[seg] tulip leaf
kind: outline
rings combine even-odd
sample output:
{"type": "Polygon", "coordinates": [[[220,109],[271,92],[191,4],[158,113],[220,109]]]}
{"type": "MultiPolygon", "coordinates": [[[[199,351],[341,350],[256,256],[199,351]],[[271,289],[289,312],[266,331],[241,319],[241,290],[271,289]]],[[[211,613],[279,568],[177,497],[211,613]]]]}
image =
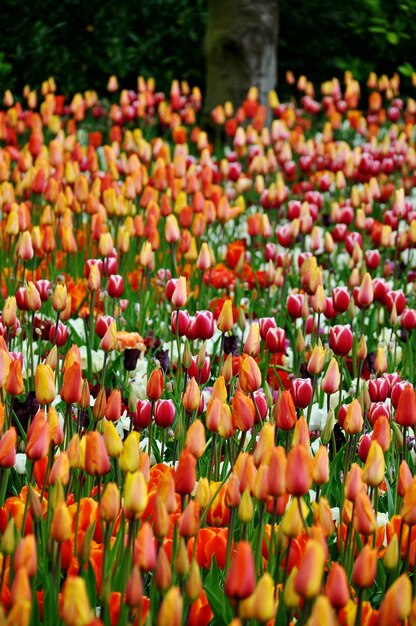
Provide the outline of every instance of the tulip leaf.
{"type": "Polygon", "coordinates": [[[204,587],[212,610],[214,614],[214,623],[219,626],[227,626],[230,622],[232,618],[232,611],[228,601],[224,601],[224,596],[219,593],[221,573],[218,567],[215,557],[213,557],[211,567],[209,572],[205,579],[205,585],[204,587]]]}

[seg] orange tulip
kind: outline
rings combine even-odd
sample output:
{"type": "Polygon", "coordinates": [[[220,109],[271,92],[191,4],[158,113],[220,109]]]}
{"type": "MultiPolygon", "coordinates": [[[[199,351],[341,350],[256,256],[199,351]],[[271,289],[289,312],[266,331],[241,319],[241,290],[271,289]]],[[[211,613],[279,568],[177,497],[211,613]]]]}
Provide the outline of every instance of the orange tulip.
{"type": "Polygon", "coordinates": [[[304,446],[298,445],[290,450],[287,458],[286,475],[286,487],[288,493],[296,497],[304,495],[308,492],[311,487],[313,479],[313,464],[311,456],[304,446]]]}
{"type": "Polygon", "coordinates": [[[149,378],[147,385],[147,396],[150,400],[155,401],[161,398],[164,388],[164,383],[163,372],[161,368],[158,368],[153,370],[149,378]]]}
{"type": "Polygon", "coordinates": [[[353,521],[354,528],[356,532],[367,536],[373,534],[377,527],[375,515],[371,502],[366,492],[362,492],[357,495],[354,508],[353,521]]]}
{"type": "Polygon", "coordinates": [[[350,435],[356,434],[362,431],[364,425],[361,406],[357,399],[353,399],[353,401],[348,406],[346,415],[344,420],[343,427],[345,431],[350,435]]]}
{"type": "Polygon", "coordinates": [[[287,463],[286,454],[284,448],[280,446],[273,448],[270,459],[268,475],[268,484],[269,494],[275,498],[277,498],[286,494],[286,471],[287,463]]]}
{"type": "Polygon", "coordinates": [[[256,410],[252,399],[239,390],[237,390],[234,395],[232,401],[232,419],[235,428],[241,430],[242,432],[246,432],[253,426],[256,414],[256,410]]]}
{"type": "Polygon", "coordinates": [[[191,494],[195,486],[196,480],[196,458],[186,449],[181,452],[178,465],[175,472],[175,488],[176,492],[182,495],[191,494]]]}
{"type": "Polygon", "coordinates": [[[120,510],[121,501],[120,492],[117,484],[113,482],[109,482],[106,486],[100,500],[99,509],[100,518],[105,521],[109,522],[113,522],[116,520],[120,510]]]}
{"type": "Polygon", "coordinates": [[[388,588],[381,605],[376,626],[390,626],[399,622],[403,623],[409,615],[412,607],[412,585],[406,573],[404,573],[388,588]]]}
{"type": "Polygon", "coordinates": [[[401,514],[403,522],[413,527],[416,523],[416,477],[414,477],[404,494],[402,507],[401,514]]]}
{"type": "Polygon", "coordinates": [[[321,588],[323,572],[326,558],[323,548],[320,542],[311,538],[306,545],[294,582],[294,588],[296,592],[305,599],[309,600],[317,596],[321,588]]]}
{"type": "Polygon", "coordinates": [[[81,400],[82,384],[82,370],[79,362],[75,361],[72,364],[65,368],[60,393],[62,399],[69,404],[70,403],[77,403],[81,400]]]}
{"type": "Polygon", "coordinates": [[[403,390],[400,396],[395,416],[396,422],[403,427],[413,427],[416,422],[416,399],[415,392],[412,386],[409,383],[403,390]]]}
{"type": "Polygon", "coordinates": [[[205,434],[205,430],[201,420],[197,419],[192,423],[187,432],[186,437],[186,447],[196,458],[200,458],[203,454],[205,450],[206,441],[205,434]]]}
{"type": "Polygon", "coordinates": [[[296,409],[290,392],[286,390],[279,392],[279,394],[276,403],[273,409],[273,413],[277,427],[287,432],[294,429],[297,421],[296,409]]]}
{"type": "Polygon", "coordinates": [[[200,403],[201,399],[201,395],[199,387],[196,380],[193,376],[188,383],[185,391],[182,398],[182,403],[184,407],[187,412],[191,413],[199,408],[200,403]]]}
{"type": "Polygon", "coordinates": [[[24,391],[24,386],[22,374],[22,367],[20,359],[16,359],[10,362],[8,373],[6,377],[5,382],[4,388],[7,393],[13,396],[17,396],[21,395],[24,391]]]}
{"type": "Polygon", "coordinates": [[[352,573],[352,583],[359,588],[367,588],[371,586],[375,580],[377,568],[377,551],[371,549],[369,544],[366,544],[361,551],[355,561],[352,573]]]}
{"type": "Polygon", "coordinates": [[[181,536],[187,539],[196,535],[198,531],[199,527],[199,503],[195,500],[191,500],[186,507],[180,517],[178,525],[179,532],[181,536]]]}
{"type": "Polygon", "coordinates": [[[86,435],[85,454],[85,471],[92,476],[102,476],[110,471],[110,463],[107,451],[105,446],[104,439],[97,431],[91,431],[86,435]]]}
{"type": "Polygon", "coordinates": [[[115,422],[119,420],[121,415],[121,405],[122,401],[120,389],[113,389],[106,403],[104,415],[105,415],[106,419],[112,422],[115,422]]]}
{"type": "Polygon", "coordinates": [[[13,558],[13,567],[15,571],[22,567],[26,570],[28,576],[31,578],[36,575],[38,566],[36,537],[32,534],[29,534],[22,538],[17,546],[13,558]]]}
{"type": "Polygon", "coordinates": [[[240,359],[238,374],[240,388],[246,393],[252,393],[258,389],[261,385],[261,372],[257,363],[254,358],[244,353],[240,359]]]}
{"type": "Polygon", "coordinates": [[[325,587],[325,594],[328,598],[332,606],[337,610],[338,610],[346,606],[350,598],[350,593],[347,575],[344,568],[338,562],[333,562],[325,587]]]}
{"type": "Polygon", "coordinates": [[[13,467],[16,461],[16,448],[17,436],[15,428],[11,427],[1,436],[0,443],[0,468],[6,468],[13,467]]]}
{"type": "Polygon", "coordinates": [[[229,570],[225,583],[224,589],[227,596],[236,600],[241,600],[248,597],[254,592],[256,581],[254,559],[250,543],[241,540],[237,545],[236,551],[229,570]]]}
{"type": "Polygon", "coordinates": [[[38,411],[33,420],[28,431],[27,443],[25,452],[28,458],[32,461],[36,461],[47,456],[50,444],[50,429],[49,424],[45,420],[43,411],[38,411]]]}
{"type": "Polygon", "coordinates": [[[329,459],[328,450],[326,446],[321,445],[319,448],[317,453],[313,460],[313,482],[318,485],[326,484],[329,480],[329,459]]]}

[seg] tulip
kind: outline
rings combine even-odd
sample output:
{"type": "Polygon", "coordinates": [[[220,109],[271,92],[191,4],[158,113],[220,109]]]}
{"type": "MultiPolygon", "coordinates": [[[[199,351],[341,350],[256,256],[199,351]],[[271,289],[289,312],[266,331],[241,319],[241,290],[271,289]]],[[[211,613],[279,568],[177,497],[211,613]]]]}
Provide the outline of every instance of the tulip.
{"type": "Polygon", "coordinates": [[[124,600],[127,606],[131,608],[139,607],[142,601],[143,595],[143,584],[142,579],[139,568],[136,566],[134,566],[127,582],[124,600]]]}
{"type": "Polygon", "coordinates": [[[117,336],[117,332],[116,323],[117,322],[113,321],[109,324],[108,328],[100,342],[100,348],[107,353],[117,349],[117,343],[118,341],[117,336]]]}
{"type": "Polygon", "coordinates": [[[378,487],[384,478],[385,470],[385,462],[383,450],[379,443],[373,439],[370,446],[369,451],[365,465],[363,469],[363,480],[371,487],[378,487]]]}
{"type": "Polygon", "coordinates": [[[107,420],[114,422],[118,421],[121,415],[121,405],[122,399],[120,390],[116,389],[113,389],[106,403],[105,410],[104,414],[107,420]]]}
{"type": "Polygon", "coordinates": [[[246,354],[243,354],[240,360],[238,373],[239,383],[241,390],[246,393],[252,393],[260,387],[261,383],[261,373],[258,365],[252,357],[246,354]]]}
{"type": "Polygon", "coordinates": [[[223,333],[231,331],[234,322],[233,320],[232,301],[229,299],[225,300],[219,316],[217,322],[217,328],[223,333]]]}
{"type": "Polygon", "coordinates": [[[28,431],[26,449],[26,456],[32,461],[37,461],[47,456],[50,444],[50,428],[44,417],[43,411],[38,411],[31,424],[28,431]]]}
{"type": "Polygon", "coordinates": [[[112,458],[116,458],[119,457],[123,449],[123,444],[118,433],[114,423],[110,421],[106,421],[104,427],[104,440],[105,446],[109,456],[112,458]]]}
{"type": "MultiPolygon", "coordinates": [[[[28,534],[20,540],[15,550],[13,557],[13,569],[16,571],[21,568],[25,569],[28,576],[32,578],[36,575],[38,567],[37,548],[36,539],[33,534],[28,534]]],[[[2,541],[2,549],[5,554],[9,553],[7,542],[7,537],[5,542],[2,541]]],[[[10,526],[14,532],[14,526],[10,526]]]]}
{"type": "Polygon", "coordinates": [[[64,370],[60,394],[62,399],[69,404],[79,402],[81,398],[82,386],[82,373],[80,363],[75,361],[68,367],[64,370]]]}
{"type": "Polygon", "coordinates": [[[338,610],[346,606],[350,598],[350,593],[347,576],[344,568],[338,562],[333,562],[325,587],[325,593],[331,604],[334,609],[338,610]]]}
{"type": "Polygon", "coordinates": [[[12,427],[5,432],[4,432],[0,439],[0,468],[9,468],[14,466],[16,462],[16,450],[17,434],[15,429],[16,428],[12,427]]]}
{"type": "Polygon", "coordinates": [[[351,330],[349,326],[336,325],[330,328],[329,337],[329,345],[335,354],[341,356],[345,356],[349,353],[352,348],[353,342],[353,335],[351,330]]]}
{"type": "Polygon", "coordinates": [[[256,414],[255,406],[252,400],[238,389],[232,399],[232,416],[234,427],[244,432],[248,431],[253,426],[256,414]]]}
{"type": "Polygon", "coordinates": [[[1,320],[6,327],[10,328],[16,326],[17,322],[17,313],[16,298],[13,296],[8,296],[5,301],[2,312],[1,316],[1,320]]]}
{"type": "MultiPolygon", "coordinates": [[[[123,444],[123,449],[119,458],[120,467],[124,473],[127,471],[132,473],[138,470],[140,467],[141,456],[139,447],[140,434],[134,431],[129,433],[123,444]]],[[[146,457],[142,457],[142,459],[146,457]]]]}
{"type": "Polygon", "coordinates": [[[383,562],[385,568],[391,571],[396,569],[398,563],[399,557],[399,544],[398,535],[394,534],[389,543],[387,547],[384,555],[383,562]]]}
{"type": "Polygon", "coordinates": [[[345,418],[343,422],[343,428],[349,435],[353,435],[358,433],[362,431],[364,425],[361,406],[356,398],[348,406],[345,418]]]}
{"type": "Polygon", "coordinates": [[[318,450],[313,460],[313,482],[317,485],[321,485],[327,483],[329,480],[329,456],[327,446],[321,445],[318,450]]]}
{"type": "Polygon", "coordinates": [[[209,339],[213,336],[214,332],[214,321],[213,314],[209,311],[197,311],[194,319],[193,326],[193,330],[195,337],[203,341],[209,339]]]}
{"type": "Polygon", "coordinates": [[[53,464],[51,471],[49,475],[49,484],[52,485],[56,484],[58,482],[65,486],[69,483],[70,471],[70,464],[67,452],[61,452],[56,458],[53,464]]]}
{"type": "MultiPolygon", "coordinates": [[[[154,411],[154,419],[157,426],[161,428],[169,428],[173,423],[175,419],[175,406],[172,400],[159,399],[155,404],[154,411]]],[[[149,420],[150,422],[150,415],[149,420]]]]}
{"type": "Polygon", "coordinates": [[[173,292],[171,299],[172,305],[177,309],[181,308],[185,306],[187,301],[186,284],[186,278],[182,275],[178,280],[177,284],[173,292]]]}
{"type": "Polygon", "coordinates": [[[313,605],[312,611],[310,616],[307,622],[307,626],[321,626],[323,623],[327,626],[336,626],[338,623],[337,616],[334,610],[331,606],[329,599],[325,595],[320,595],[316,600],[313,605]]]}
{"type": "Polygon", "coordinates": [[[275,419],[277,427],[287,432],[291,430],[295,427],[297,420],[296,409],[292,397],[289,391],[286,390],[280,391],[275,405],[273,409],[273,415],[275,419]]]}
{"type": "Polygon", "coordinates": [[[254,592],[255,586],[255,569],[254,558],[252,553],[251,546],[247,541],[240,541],[237,545],[235,554],[228,573],[226,579],[224,588],[226,595],[230,598],[237,600],[241,600],[249,596],[254,592]]]}
{"type": "Polygon", "coordinates": [[[411,482],[404,494],[403,501],[402,509],[401,511],[402,521],[410,526],[414,526],[416,523],[416,476],[411,482]]]}
{"type": "Polygon", "coordinates": [[[187,432],[186,437],[186,447],[192,455],[198,459],[202,456],[205,450],[206,442],[205,434],[205,430],[201,420],[197,419],[192,423],[187,432]]]}
{"type": "Polygon", "coordinates": [[[358,290],[356,297],[356,302],[360,309],[364,309],[369,307],[372,303],[374,299],[374,288],[372,280],[370,274],[366,273],[358,290]]]}
{"type": "Polygon", "coordinates": [[[124,494],[124,499],[123,506],[125,517],[136,519],[140,518],[146,508],[148,497],[147,486],[142,472],[137,471],[133,473],[128,472],[126,476],[124,494]]]}
{"type": "Polygon", "coordinates": [[[85,455],[85,471],[92,476],[102,476],[110,471],[110,463],[108,454],[105,446],[104,439],[99,433],[98,431],[91,431],[86,434],[85,455]]]}
{"type": "Polygon", "coordinates": [[[201,395],[199,387],[197,382],[195,378],[191,378],[188,383],[182,398],[182,403],[184,407],[187,412],[191,413],[199,408],[200,403],[201,399],[201,395]]]}
{"type": "Polygon", "coordinates": [[[148,380],[146,392],[147,396],[151,401],[155,401],[160,399],[163,393],[164,387],[163,371],[159,367],[158,369],[153,370],[148,380]]]}
{"type": "Polygon", "coordinates": [[[410,613],[412,604],[412,586],[407,574],[403,573],[388,589],[381,604],[377,622],[378,626],[388,626],[400,622],[404,622],[410,613]]]}
{"type": "Polygon", "coordinates": [[[186,449],[181,452],[178,465],[175,472],[175,488],[176,492],[182,495],[192,494],[196,481],[196,458],[186,449]]]}
{"type": "Polygon", "coordinates": [[[400,396],[395,415],[396,422],[401,426],[405,428],[414,426],[416,422],[416,396],[412,385],[407,384],[404,388],[400,396]]]}
{"type": "Polygon", "coordinates": [[[291,449],[287,457],[286,474],[286,488],[288,493],[295,497],[298,497],[306,494],[311,487],[313,479],[313,464],[312,459],[307,449],[302,445],[297,445],[291,449]]]}
{"type": "Polygon", "coordinates": [[[371,549],[369,544],[366,544],[361,551],[355,561],[352,573],[352,581],[354,585],[360,589],[371,587],[375,579],[377,568],[377,551],[371,549]]]}
{"type": "Polygon", "coordinates": [[[245,342],[243,350],[244,354],[250,355],[252,357],[257,357],[260,351],[260,340],[259,325],[256,323],[252,323],[250,327],[249,333],[245,342]]]}
{"type": "Polygon", "coordinates": [[[273,327],[268,329],[265,339],[266,349],[271,353],[276,353],[280,352],[284,353],[286,348],[286,337],[284,329],[277,327],[273,327]]]}
{"type": "Polygon", "coordinates": [[[321,384],[322,389],[325,393],[329,395],[334,393],[339,390],[340,382],[340,376],[339,367],[337,362],[335,358],[332,358],[327,369],[324,377],[321,384]]]}
{"type": "Polygon", "coordinates": [[[274,497],[275,499],[286,494],[286,471],[287,463],[286,454],[284,448],[280,446],[273,448],[271,453],[267,478],[268,478],[268,488],[270,495],[274,497]]]}
{"type": "Polygon", "coordinates": [[[308,362],[307,367],[308,372],[313,375],[319,375],[322,371],[324,367],[325,363],[326,353],[326,349],[322,347],[320,340],[313,349],[308,362]]]}
{"type": "Polygon", "coordinates": [[[159,550],[157,560],[155,571],[155,584],[157,588],[162,591],[166,590],[171,586],[172,578],[171,568],[169,560],[165,549],[162,544],[159,550]]]}
{"type": "Polygon", "coordinates": [[[50,531],[51,536],[53,540],[60,544],[69,539],[72,533],[72,519],[65,502],[61,502],[57,507],[54,512],[51,524],[50,531]]]}
{"type": "Polygon", "coordinates": [[[112,482],[108,482],[100,499],[99,510],[100,518],[104,521],[111,523],[116,520],[120,510],[121,501],[119,489],[116,483],[112,482]]]}
{"type": "Polygon", "coordinates": [[[182,624],[183,601],[179,587],[174,586],[170,588],[163,599],[158,612],[157,621],[157,626],[181,626],[182,624]]]}
{"type": "Polygon", "coordinates": [[[353,520],[353,524],[355,531],[367,536],[373,534],[376,530],[377,527],[375,514],[368,496],[365,492],[361,492],[355,497],[355,502],[353,520]]]}
{"type": "Polygon", "coordinates": [[[199,528],[199,523],[200,519],[199,512],[199,503],[195,500],[191,500],[188,504],[179,518],[178,529],[181,536],[187,539],[190,537],[193,537],[197,535],[199,528]]]}
{"type": "Polygon", "coordinates": [[[36,369],[35,374],[35,386],[36,398],[40,404],[50,404],[55,398],[56,393],[55,386],[54,373],[52,369],[49,365],[39,364],[36,369]]]}
{"type": "Polygon", "coordinates": [[[303,553],[294,582],[294,586],[295,592],[305,599],[310,600],[318,595],[321,587],[324,568],[326,558],[324,550],[320,542],[311,538],[307,543],[303,553]]]}
{"type": "Polygon", "coordinates": [[[294,403],[297,408],[306,408],[310,404],[312,400],[313,388],[311,379],[309,378],[301,379],[303,378],[297,378],[292,380],[292,385],[290,390],[294,403]]]}
{"type": "Polygon", "coordinates": [[[404,496],[412,481],[413,476],[411,471],[406,461],[402,460],[399,468],[397,489],[399,497],[404,497],[404,496]]]}
{"type": "Polygon", "coordinates": [[[8,372],[5,378],[4,388],[6,392],[12,396],[17,396],[21,395],[24,391],[24,386],[22,374],[22,365],[20,359],[16,359],[11,361],[9,367],[8,372]]]}
{"type": "Polygon", "coordinates": [[[124,290],[124,279],[121,275],[114,274],[109,277],[107,285],[107,289],[108,293],[111,298],[121,298],[123,294],[124,290]]]}
{"type": "Polygon", "coordinates": [[[136,542],[137,546],[137,550],[135,553],[135,563],[141,570],[146,572],[154,569],[157,561],[157,552],[154,533],[153,534],[152,526],[147,522],[141,524],[140,530],[136,542]]]}
{"type": "Polygon", "coordinates": [[[66,626],[86,626],[89,622],[93,620],[93,613],[89,601],[85,580],[81,577],[75,576],[71,576],[66,579],[62,589],[62,599],[59,612],[61,618],[66,626]]]}

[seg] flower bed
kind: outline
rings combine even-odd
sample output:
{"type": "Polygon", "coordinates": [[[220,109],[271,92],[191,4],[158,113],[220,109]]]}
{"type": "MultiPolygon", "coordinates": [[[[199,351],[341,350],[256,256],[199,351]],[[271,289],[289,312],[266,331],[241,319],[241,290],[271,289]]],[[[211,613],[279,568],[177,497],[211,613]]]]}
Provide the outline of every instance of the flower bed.
{"type": "Polygon", "coordinates": [[[400,99],[398,78],[369,76],[369,103],[360,102],[360,86],[348,73],[342,86],[335,80],[325,83],[319,100],[304,76],[296,83],[297,100],[282,104],[272,92],[266,108],[252,88],[238,111],[229,102],[213,111],[214,138],[198,127],[201,93],[175,81],[169,95],[156,92],[153,81],[139,78],[136,91],[119,90],[115,78],[109,81],[110,101],[101,103],[94,92],[76,95],[70,103],[57,94],[53,79],[44,84],[40,95],[26,89],[22,103],[6,92],[0,116],[1,317],[0,326],[0,617],[3,624],[157,624],[161,626],[187,624],[415,624],[416,484],[414,477],[416,309],[415,101],[400,99]]]}

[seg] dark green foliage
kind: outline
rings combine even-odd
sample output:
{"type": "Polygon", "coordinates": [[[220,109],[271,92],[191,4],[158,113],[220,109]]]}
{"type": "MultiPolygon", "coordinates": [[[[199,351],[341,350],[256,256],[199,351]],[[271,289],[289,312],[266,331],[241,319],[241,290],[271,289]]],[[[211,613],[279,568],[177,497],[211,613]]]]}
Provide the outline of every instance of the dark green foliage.
{"type": "Polygon", "coordinates": [[[416,67],[416,2],[412,0],[349,0],[349,2],[338,2],[331,0],[280,0],[279,68],[281,79],[287,69],[291,69],[295,75],[306,74],[308,78],[314,82],[320,82],[335,76],[341,76],[346,69],[351,70],[355,77],[361,81],[366,81],[370,71],[391,76],[398,69],[403,76],[409,76],[416,67]]]}
{"type": "Polygon", "coordinates": [[[2,7],[2,34],[0,46],[0,90],[9,87],[20,91],[26,82],[34,89],[50,76],[54,76],[61,91],[68,94],[93,88],[104,93],[109,75],[116,74],[123,86],[135,88],[137,75],[154,76],[158,87],[168,89],[172,78],[186,79],[192,84],[201,83],[203,76],[203,39],[206,20],[204,0],[121,0],[117,2],[106,0],[59,0],[34,0],[20,4],[13,0],[4,0],[2,7]]]}
{"type": "MultiPolygon", "coordinates": [[[[0,92],[9,87],[19,93],[26,82],[34,89],[52,74],[56,79],[60,90],[67,94],[93,88],[104,94],[109,75],[115,73],[123,86],[135,88],[137,75],[154,76],[159,89],[168,90],[173,78],[187,79],[191,85],[205,86],[204,36],[207,19],[207,0],[90,0],[86,2],[79,0],[34,0],[30,2],[2,1],[2,35],[0,43],[0,92]]],[[[346,68],[351,70],[356,78],[365,81],[370,70],[391,75],[396,69],[407,78],[416,67],[416,0],[350,0],[346,3],[333,0],[279,0],[280,26],[278,53],[279,72],[281,85],[286,69],[292,69],[296,76],[305,74],[317,84],[335,75],[341,77],[346,68]]]]}

